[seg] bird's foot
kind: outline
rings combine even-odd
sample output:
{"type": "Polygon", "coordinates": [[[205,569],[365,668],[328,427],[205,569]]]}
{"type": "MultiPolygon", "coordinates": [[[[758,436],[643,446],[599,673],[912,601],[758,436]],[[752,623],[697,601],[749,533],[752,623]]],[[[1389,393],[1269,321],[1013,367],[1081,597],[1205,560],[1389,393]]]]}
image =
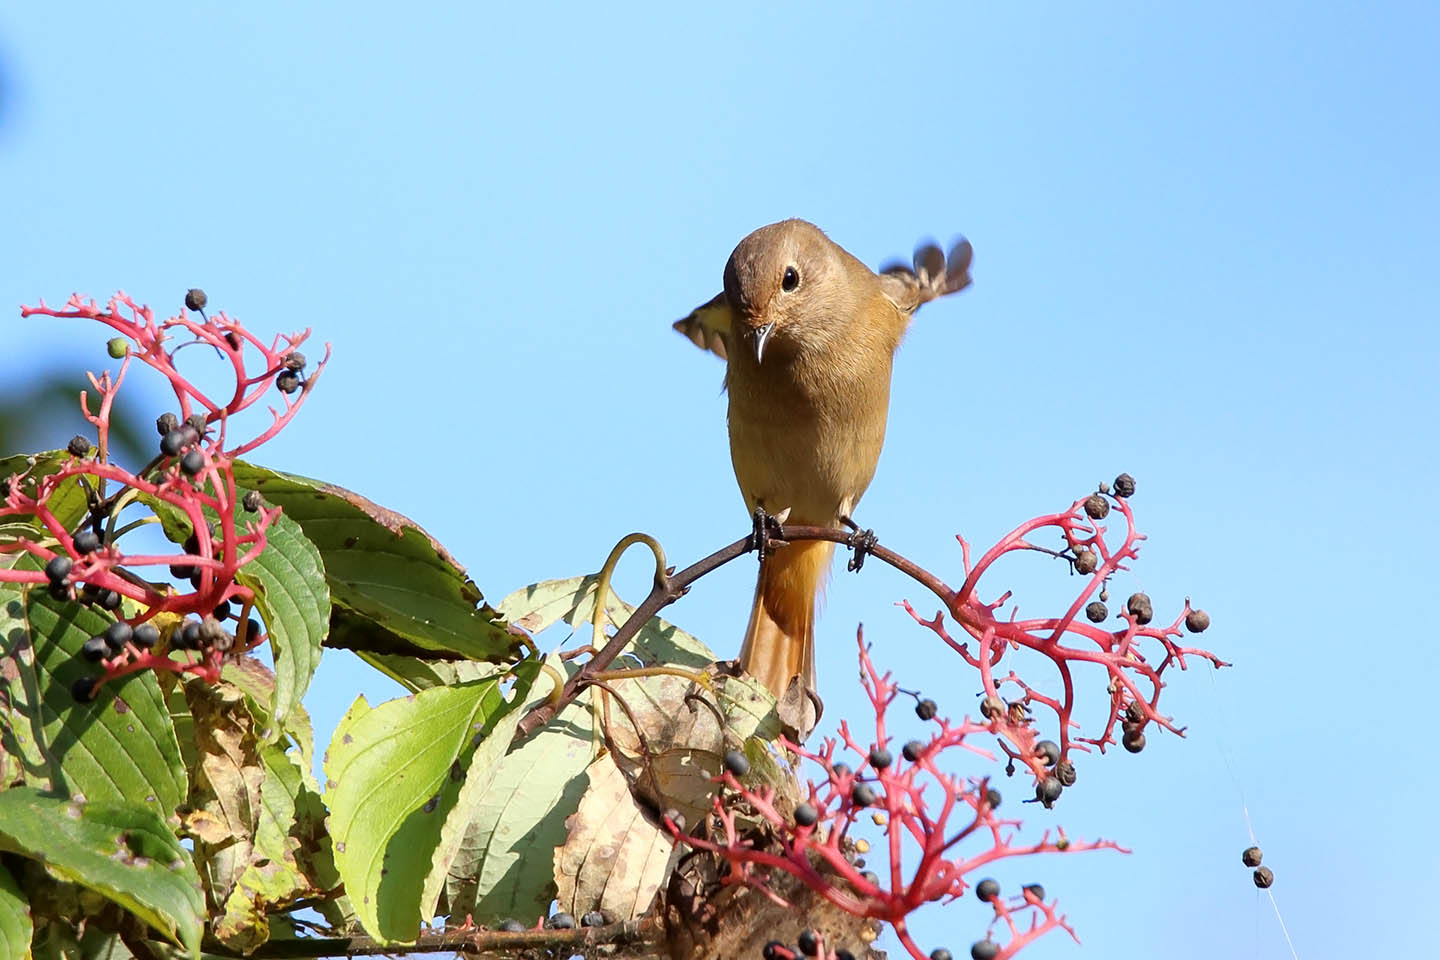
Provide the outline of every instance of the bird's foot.
{"type": "Polygon", "coordinates": [[[783,524],[789,513],[789,508],[776,515],[771,515],[761,506],[757,506],[752,515],[752,532],[749,539],[748,549],[757,550],[761,561],[772,550],[776,542],[783,538],[783,524]]]}
{"type": "Polygon", "coordinates": [[[853,554],[847,564],[847,571],[859,571],[862,567],[866,556],[878,543],[878,538],[872,529],[861,530],[851,518],[842,516],[840,521],[851,530],[852,534],[846,542],[848,547],[852,548],[853,554]]]}

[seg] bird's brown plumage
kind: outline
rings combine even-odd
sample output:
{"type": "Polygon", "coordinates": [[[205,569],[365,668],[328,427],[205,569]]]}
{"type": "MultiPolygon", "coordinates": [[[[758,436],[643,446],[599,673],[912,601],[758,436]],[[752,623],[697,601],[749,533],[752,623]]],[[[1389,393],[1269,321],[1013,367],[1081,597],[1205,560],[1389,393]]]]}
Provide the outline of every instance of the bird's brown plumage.
{"type": "MultiPolygon", "coordinates": [[[[839,527],[850,517],[873,476],[885,435],[893,356],[918,305],[969,285],[970,244],[961,240],[947,258],[937,247],[925,246],[915,253],[914,268],[894,265],[877,275],[805,220],[787,220],[757,229],[738,244],[724,269],[724,292],[675,325],[679,331],[727,360],[728,421],[733,466],[746,506],[773,514],[788,510],[788,523],[839,527]]],[[[740,665],[781,697],[797,676],[807,691],[815,689],[813,641],[816,598],[828,573],[833,544],[814,541],[785,545],[763,559],[740,665]]]]}

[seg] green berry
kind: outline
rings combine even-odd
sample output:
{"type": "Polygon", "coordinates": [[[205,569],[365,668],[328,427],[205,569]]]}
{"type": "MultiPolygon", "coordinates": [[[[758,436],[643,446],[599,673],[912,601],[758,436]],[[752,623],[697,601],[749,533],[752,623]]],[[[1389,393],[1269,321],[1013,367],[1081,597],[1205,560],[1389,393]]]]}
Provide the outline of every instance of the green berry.
{"type": "Polygon", "coordinates": [[[109,356],[114,359],[122,359],[127,355],[129,347],[128,341],[122,337],[116,337],[110,339],[107,343],[107,351],[109,356]]]}

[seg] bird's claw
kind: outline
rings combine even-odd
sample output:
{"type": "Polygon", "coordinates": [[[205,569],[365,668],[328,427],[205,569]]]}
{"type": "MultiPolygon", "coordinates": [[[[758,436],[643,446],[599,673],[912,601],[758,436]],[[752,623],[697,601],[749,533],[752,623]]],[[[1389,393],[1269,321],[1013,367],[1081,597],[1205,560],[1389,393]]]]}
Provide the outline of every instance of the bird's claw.
{"type": "Polygon", "coordinates": [[[852,534],[846,542],[847,546],[852,549],[853,553],[847,564],[847,570],[852,572],[859,571],[862,567],[866,556],[878,543],[878,538],[872,529],[860,530],[853,520],[847,517],[842,517],[841,522],[851,529],[852,534]]]}
{"type": "Polygon", "coordinates": [[[780,539],[783,532],[782,524],[789,513],[788,509],[777,515],[771,515],[761,506],[757,506],[752,515],[753,528],[749,540],[749,549],[756,550],[762,560],[772,549],[772,541],[780,539]]]}

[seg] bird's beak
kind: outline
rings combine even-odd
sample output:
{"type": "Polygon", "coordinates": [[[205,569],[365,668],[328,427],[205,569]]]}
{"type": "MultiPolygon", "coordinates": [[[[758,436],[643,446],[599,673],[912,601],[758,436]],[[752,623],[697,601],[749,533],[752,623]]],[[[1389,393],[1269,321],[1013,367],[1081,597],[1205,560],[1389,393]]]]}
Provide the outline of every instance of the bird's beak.
{"type": "Polygon", "coordinates": [[[762,362],[766,343],[773,330],[774,321],[750,329],[747,333],[747,337],[752,343],[757,364],[762,362]]]}

